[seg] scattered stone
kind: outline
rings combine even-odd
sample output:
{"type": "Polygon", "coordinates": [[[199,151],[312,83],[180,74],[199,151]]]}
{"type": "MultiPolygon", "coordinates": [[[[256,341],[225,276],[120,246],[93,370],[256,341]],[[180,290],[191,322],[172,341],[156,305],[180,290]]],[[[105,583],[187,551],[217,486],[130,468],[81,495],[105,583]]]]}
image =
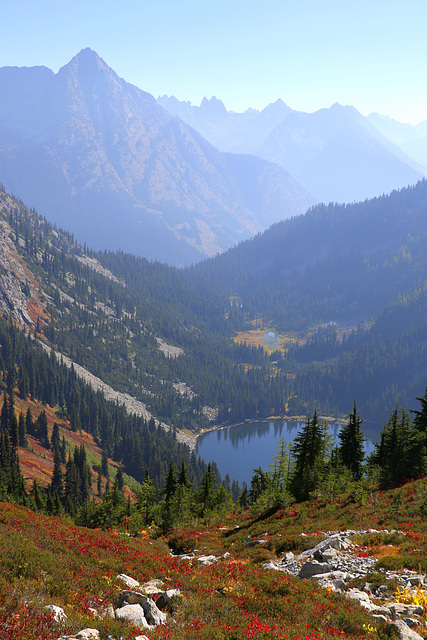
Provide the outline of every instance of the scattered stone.
{"type": "MultiPolygon", "coordinates": [[[[264,564],[264,568],[286,572],[291,575],[312,580],[327,588],[346,593],[348,597],[353,599],[370,612],[375,619],[385,623],[393,621],[402,623],[400,629],[403,640],[420,640],[420,636],[410,629],[419,623],[415,617],[423,615],[423,607],[415,605],[392,602],[388,602],[378,605],[371,601],[369,596],[377,598],[384,598],[384,594],[388,589],[385,583],[375,589],[373,583],[365,582],[363,591],[356,589],[351,589],[347,591],[348,585],[354,579],[364,577],[374,570],[376,559],[372,557],[358,557],[354,550],[358,547],[350,541],[350,535],[363,534],[381,533],[374,529],[356,531],[352,530],[325,533],[325,539],[312,548],[305,551],[296,556],[292,554],[286,554],[278,561],[271,560],[264,564]]],[[[400,572],[385,571],[384,580],[396,580],[412,593],[416,593],[415,587],[426,584],[425,576],[408,571],[400,572]]],[[[392,533],[405,534],[401,531],[392,533]]],[[[385,529],[382,533],[388,533],[385,529]]]]}
{"type": "Polygon", "coordinates": [[[323,562],[330,563],[336,560],[337,556],[337,552],[336,551],[333,547],[328,547],[321,555],[321,559],[323,562]]]}
{"type": "Polygon", "coordinates": [[[408,588],[416,586],[420,586],[424,585],[425,581],[425,576],[416,574],[418,575],[408,576],[406,584],[406,588],[408,588]]]}
{"type": "Polygon", "coordinates": [[[333,571],[333,566],[327,563],[319,562],[314,560],[312,561],[308,561],[303,565],[298,574],[298,577],[303,578],[308,578],[333,571]]]}
{"type": "Polygon", "coordinates": [[[390,604],[390,608],[395,617],[400,616],[405,616],[422,615],[424,610],[422,606],[418,605],[413,605],[401,603],[397,603],[390,604]]]}
{"type": "Polygon", "coordinates": [[[155,579],[145,583],[141,586],[141,590],[147,595],[151,595],[160,593],[162,590],[163,585],[164,587],[164,582],[159,579],[155,579]]]}
{"type": "Polygon", "coordinates": [[[399,619],[391,623],[396,626],[400,634],[402,640],[423,640],[422,636],[417,633],[410,628],[404,621],[399,619]]]}
{"type": "Polygon", "coordinates": [[[144,610],[141,605],[137,604],[128,604],[122,607],[121,607],[116,610],[116,618],[129,622],[135,626],[139,626],[143,628],[150,628],[148,623],[145,617],[144,610]]]}
{"type": "Polygon", "coordinates": [[[169,611],[171,614],[175,609],[173,599],[180,598],[181,594],[179,589],[171,589],[161,593],[159,597],[156,601],[156,606],[162,611],[169,611]]]}
{"type": "Polygon", "coordinates": [[[86,628],[73,635],[62,636],[56,640],[100,640],[100,632],[96,629],[86,628]]]}
{"type": "Polygon", "coordinates": [[[331,538],[329,544],[332,549],[339,550],[343,550],[347,549],[351,546],[351,542],[345,537],[338,537],[334,538],[331,538]]]}
{"type": "Polygon", "coordinates": [[[113,604],[114,609],[119,609],[127,604],[132,605],[137,604],[141,606],[144,604],[147,599],[147,596],[139,592],[128,590],[124,591],[121,591],[114,601],[113,604]]]}
{"type": "Polygon", "coordinates": [[[372,617],[382,623],[385,624],[389,623],[390,619],[385,616],[381,614],[373,614],[372,617]]]}
{"type": "Polygon", "coordinates": [[[100,632],[96,629],[90,628],[86,628],[76,633],[76,638],[79,640],[99,640],[100,636],[100,632]]]}
{"type": "Polygon", "coordinates": [[[197,562],[198,562],[203,566],[208,566],[213,564],[217,561],[217,557],[213,555],[206,555],[204,556],[200,556],[197,558],[197,562]]]}
{"type": "Polygon", "coordinates": [[[121,580],[128,588],[133,589],[138,588],[140,587],[140,583],[131,577],[126,575],[127,574],[118,574],[117,579],[121,580]]]}
{"type": "Polygon", "coordinates": [[[409,617],[403,617],[402,620],[411,628],[417,626],[418,622],[417,620],[409,617]]]}
{"type": "Polygon", "coordinates": [[[252,540],[248,542],[247,542],[245,546],[248,547],[252,547],[265,544],[266,542],[266,540],[252,540]]]}
{"type": "Polygon", "coordinates": [[[370,611],[372,607],[368,594],[364,592],[357,589],[351,589],[345,594],[350,598],[357,601],[359,604],[370,611]]]}
{"type": "Polygon", "coordinates": [[[143,605],[143,609],[145,617],[149,625],[160,625],[166,623],[167,615],[159,609],[154,601],[149,598],[148,597],[143,605]]]}
{"type": "Polygon", "coordinates": [[[54,605],[46,605],[44,608],[53,614],[54,620],[57,622],[59,622],[67,618],[67,617],[64,611],[61,607],[54,605]]]}

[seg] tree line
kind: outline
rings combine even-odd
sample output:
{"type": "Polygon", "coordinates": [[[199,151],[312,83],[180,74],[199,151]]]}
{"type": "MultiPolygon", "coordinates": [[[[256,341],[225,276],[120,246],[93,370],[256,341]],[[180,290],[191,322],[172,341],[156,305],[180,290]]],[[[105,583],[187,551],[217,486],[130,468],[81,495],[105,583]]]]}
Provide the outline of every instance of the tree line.
{"type": "Polygon", "coordinates": [[[316,494],[327,495],[332,498],[349,491],[359,500],[365,499],[369,487],[397,487],[409,481],[427,476],[427,386],[424,397],[415,398],[421,403],[421,409],[412,410],[413,417],[402,409],[396,407],[381,430],[379,442],[375,443],[373,452],[366,458],[364,446],[365,439],[362,429],[362,422],[355,403],[346,423],[339,432],[339,443],[334,446],[326,421],[320,421],[316,411],[306,422],[298,435],[289,446],[282,438],[268,470],[255,469],[248,489],[244,488],[239,500],[242,507],[260,511],[275,507],[284,507],[295,501],[303,501],[316,494]]]}

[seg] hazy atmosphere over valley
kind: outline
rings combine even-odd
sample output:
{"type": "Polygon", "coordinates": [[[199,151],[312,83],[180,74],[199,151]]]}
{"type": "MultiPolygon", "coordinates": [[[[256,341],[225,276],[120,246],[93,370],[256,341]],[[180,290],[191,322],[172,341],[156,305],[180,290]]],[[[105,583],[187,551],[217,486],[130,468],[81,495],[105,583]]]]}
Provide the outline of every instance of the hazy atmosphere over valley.
{"type": "Polygon", "coordinates": [[[22,1],[3,6],[0,46],[0,549],[0,640],[119,640],[283,638],[287,640],[427,640],[427,85],[425,76],[427,5],[420,0],[362,0],[357,3],[273,0],[117,2],[97,0],[65,4],[22,1]]]}

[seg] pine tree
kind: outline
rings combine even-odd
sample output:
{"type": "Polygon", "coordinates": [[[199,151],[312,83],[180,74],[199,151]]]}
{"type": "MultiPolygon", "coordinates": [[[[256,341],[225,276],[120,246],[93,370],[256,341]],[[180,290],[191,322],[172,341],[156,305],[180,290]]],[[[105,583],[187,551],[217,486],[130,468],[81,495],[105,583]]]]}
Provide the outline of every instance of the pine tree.
{"type": "Polygon", "coordinates": [[[117,469],[116,475],[115,477],[114,486],[117,486],[117,488],[119,492],[123,492],[124,486],[124,481],[122,464],[120,464],[117,469]]]}
{"type": "Polygon", "coordinates": [[[201,515],[205,516],[207,512],[213,510],[216,504],[217,491],[216,488],[216,478],[212,468],[211,463],[209,463],[206,471],[201,481],[197,494],[197,498],[199,503],[201,515]]]}
{"type": "Polygon", "coordinates": [[[28,448],[28,443],[25,418],[23,412],[21,411],[19,415],[18,427],[19,431],[19,446],[23,448],[28,448]]]}
{"type": "Polygon", "coordinates": [[[52,479],[49,489],[49,493],[52,495],[57,495],[60,500],[63,495],[64,488],[63,479],[63,474],[61,464],[61,460],[60,453],[58,447],[54,451],[54,468],[53,472],[52,479]]]}
{"type": "Polygon", "coordinates": [[[419,432],[414,425],[410,423],[408,414],[402,409],[396,407],[380,433],[380,443],[375,445],[375,449],[370,458],[369,463],[371,468],[377,466],[380,471],[380,478],[383,485],[397,486],[408,480],[422,477],[425,472],[425,451],[422,439],[419,432]]]}
{"type": "Polygon", "coordinates": [[[35,426],[38,439],[39,439],[42,446],[49,450],[50,444],[48,433],[48,427],[47,416],[45,410],[43,409],[40,414],[35,426]]]}
{"type": "Polygon", "coordinates": [[[302,430],[295,438],[292,448],[292,453],[294,460],[294,469],[290,484],[290,490],[293,496],[299,501],[308,499],[310,493],[318,487],[324,470],[327,444],[326,433],[327,426],[319,423],[316,410],[312,420],[308,419],[302,430]]]}
{"type": "Polygon", "coordinates": [[[34,430],[34,424],[31,410],[30,406],[27,411],[25,421],[27,434],[33,435],[34,436],[35,435],[34,430]]]}
{"type": "Polygon", "coordinates": [[[51,441],[51,443],[53,451],[60,450],[61,445],[59,427],[57,423],[55,422],[53,426],[51,441]]]}
{"type": "Polygon", "coordinates": [[[108,455],[106,448],[102,448],[101,466],[101,470],[102,476],[104,476],[108,481],[109,477],[108,455]]]}
{"type": "Polygon", "coordinates": [[[168,473],[165,481],[165,485],[162,491],[163,499],[161,507],[162,521],[162,527],[165,532],[171,529],[176,515],[173,508],[173,499],[177,486],[175,469],[172,461],[170,459],[168,473]]]}
{"type": "Polygon", "coordinates": [[[141,512],[145,514],[145,523],[150,524],[153,518],[153,513],[154,507],[156,503],[156,491],[153,482],[150,477],[148,470],[146,468],[145,478],[143,484],[138,492],[137,499],[137,507],[141,512]]]}
{"type": "Polygon", "coordinates": [[[289,500],[288,488],[290,477],[291,466],[290,455],[290,446],[285,441],[283,437],[281,437],[268,469],[268,474],[271,481],[271,492],[274,505],[285,505],[289,500]]]}
{"type": "Polygon", "coordinates": [[[238,501],[241,508],[245,510],[247,507],[249,500],[248,492],[246,483],[244,481],[241,494],[239,497],[238,501]]]}
{"type": "Polygon", "coordinates": [[[415,417],[413,421],[414,426],[421,435],[422,441],[427,453],[427,386],[423,397],[415,397],[421,404],[421,410],[411,410],[411,413],[415,413],[415,417]]]}
{"type": "Polygon", "coordinates": [[[350,470],[353,475],[354,480],[358,480],[362,477],[363,471],[363,463],[365,455],[364,450],[364,446],[365,438],[361,429],[362,420],[357,413],[356,404],[354,401],[353,413],[349,414],[348,422],[341,430],[339,434],[340,444],[338,448],[338,453],[341,463],[350,470]]]}
{"type": "Polygon", "coordinates": [[[4,392],[2,410],[1,409],[0,420],[0,427],[2,431],[6,433],[9,432],[9,415],[7,398],[6,389],[4,392]]]}

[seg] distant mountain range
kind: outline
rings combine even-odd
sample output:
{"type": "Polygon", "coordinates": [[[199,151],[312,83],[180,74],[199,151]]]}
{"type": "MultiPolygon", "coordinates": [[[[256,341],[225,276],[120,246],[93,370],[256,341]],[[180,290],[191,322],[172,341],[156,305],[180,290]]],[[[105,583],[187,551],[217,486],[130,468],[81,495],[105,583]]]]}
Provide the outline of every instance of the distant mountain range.
{"type": "Polygon", "coordinates": [[[304,212],[313,200],[282,168],[260,159],[221,153],[181,120],[168,114],[151,95],[120,79],[94,51],[85,48],[56,74],[44,67],[25,68],[5,67],[0,69],[0,179],[9,191],[35,207],[51,221],[75,233],[78,239],[95,248],[119,249],[177,264],[185,264],[222,251],[240,240],[268,227],[274,221],[304,212]]]}
{"type": "Polygon", "coordinates": [[[95,249],[118,249],[177,265],[185,265],[216,254],[284,219],[301,214],[317,202],[352,202],[383,194],[418,181],[427,172],[396,145],[404,132],[403,148],[423,147],[423,128],[414,129],[372,114],[367,120],[352,107],[335,106],[309,114],[296,112],[279,99],[261,111],[250,109],[240,114],[227,111],[220,99],[204,99],[199,108],[166,96],[157,99],[123,80],[91,49],[84,49],[56,74],[45,67],[22,68],[8,67],[0,68],[0,180],[8,190],[44,215],[48,220],[74,233],[77,239],[95,249]]]}
{"type": "MultiPolygon", "coordinates": [[[[318,202],[351,202],[377,196],[414,183],[427,173],[422,164],[427,165],[427,139],[404,145],[399,145],[399,137],[386,126],[386,119],[365,118],[354,107],[337,105],[310,114],[294,111],[282,101],[278,100],[261,111],[250,109],[242,113],[228,112],[221,101],[214,97],[209,100],[204,98],[199,108],[187,102],[180,102],[174,97],[161,96],[157,101],[170,112],[194,127],[210,142],[220,150],[238,153],[251,153],[275,163],[287,170],[318,202]],[[412,153],[417,147],[418,153],[412,153]]],[[[408,139],[415,136],[413,131],[407,130],[408,139]]]]}
{"type": "Polygon", "coordinates": [[[427,120],[415,125],[399,122],[387,116],[373,113],[367,117],[368,121],[372,124],[387,138],[413,159],[425,167],[427,167],[427,120]]]}

